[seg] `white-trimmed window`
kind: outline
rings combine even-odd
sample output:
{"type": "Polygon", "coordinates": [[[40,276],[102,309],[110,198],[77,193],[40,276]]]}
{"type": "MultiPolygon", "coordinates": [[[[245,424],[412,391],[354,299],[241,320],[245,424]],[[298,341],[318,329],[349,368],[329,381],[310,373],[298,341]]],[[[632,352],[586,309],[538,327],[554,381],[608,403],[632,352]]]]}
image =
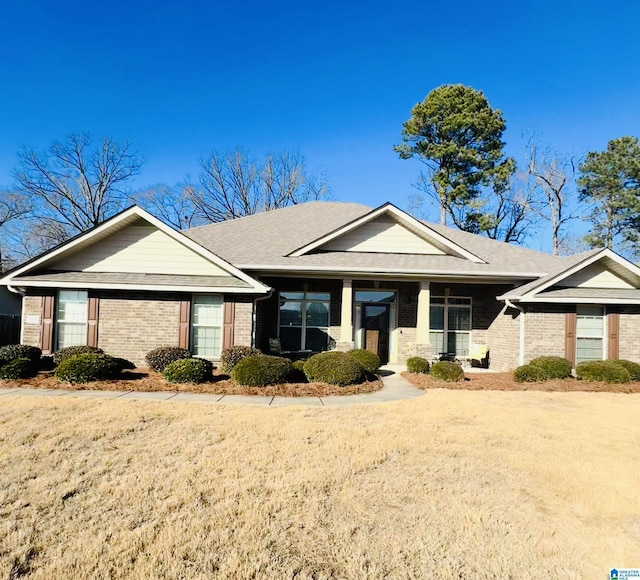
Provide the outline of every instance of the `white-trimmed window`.
{"type": "Polygon", "coordinates": [[[430,340],[432,352],[436,355],[443,353],[453,353],[458,357],[468,356],[469,352],[471,329],[471,298],[457,297],[436,297],[431,297],[430,310],[430,340]]]}
{"type": "Polygon", "coordinates": [[[282,350],[293,351],[306,349],[318,352],[327,349],[329,338],[328,334],[330,306],[330,294],[326,292],[280,292],[279,324],[279,334],[282,350]]]}
{"type": "Polygon", "coordinates": [[[206,358],[218,358],[221,352],[222,342],[223,310],[223,301],[221,296],[196,295],[193,299],[192,308],[192,335],[193,355],[206,358]]]}
{"type": "Polygon", "coordinates": [[[595,306],[578,306],[576,318],[576,363],[593,360],[604,360],[604,337],[605,333],[604,316],[604,308],[595,306]]]}
{"type": "Polygon", "coordinates": [[[56,317],[57,325],[57,350],[71,346],[86,345],[87,341],[88,291],[60,290],[58,294],[56,317]]]}

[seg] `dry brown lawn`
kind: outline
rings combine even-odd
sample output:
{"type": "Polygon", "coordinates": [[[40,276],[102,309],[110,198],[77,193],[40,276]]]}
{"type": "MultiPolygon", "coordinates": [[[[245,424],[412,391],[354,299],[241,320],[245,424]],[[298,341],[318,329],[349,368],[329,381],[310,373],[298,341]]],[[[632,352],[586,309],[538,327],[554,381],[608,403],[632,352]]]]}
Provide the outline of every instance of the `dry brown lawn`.
{"type": "Polygon", "coordinates": [[[212,382],[178,384],[167,382],[161,374],[145,369],[137,369],[133,371],[124,371],[121,379],[73,384],[60,381],[50,372],[42,372],[32,378],[12,380],[0,380],[0,388],[32,388],[78,390],[99,390],[152,392],[163,391],[196,393],[253,395],[260,396],[315,397],[352,395],[373,392],[381,389],[383,385],[381,379],[343,387],[318,382],[308,383],[288,383],[264,387],[247,387],[236,384],[228,375],[217,374],[212,382]]]}
{"type": "Polygon", "coordinates": [[[91,578],[493,578],[605,578],[610,567],[640,566],[640,397],[622,394],[471,391],[434,389],[413,400],[345,408],[264,407],[0,395],[0,577],[58,579],[91,578]]]}

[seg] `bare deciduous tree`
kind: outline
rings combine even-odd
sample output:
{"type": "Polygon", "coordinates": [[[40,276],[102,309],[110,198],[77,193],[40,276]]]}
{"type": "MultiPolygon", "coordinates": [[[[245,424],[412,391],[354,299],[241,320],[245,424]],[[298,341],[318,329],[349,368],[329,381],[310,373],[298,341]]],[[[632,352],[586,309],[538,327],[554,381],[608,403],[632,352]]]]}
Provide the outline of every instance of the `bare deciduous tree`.
{"type": "Polygon", "coordinates": [[[550,223],[552,239],[552,251],[554,255],[559,255],[563,236],[563,227],[570,221],[578,217],[568,210],[568,201],[571,190],[575,185],[576,163],[573,157],[565,158],[547,148],[541,148],[532,137],[527,144],[527,168],[528,172],[543,195],[544,203],[540,207],[539,216],[550,223]]]}
{"type": "Polygon", "coordinates": [[[204,224],[204,220],[197,215],[195,206],[193,202],[193,186],[187,182],[171,186],[164,184],[158,184],[137,192],[132,197],[133,201],[146,209],[155,216],[176,229],[184,229],[204,224]]]}
{"type": "Polygon", "coordinates": [[[196,217],[207,222],[219,222],[279,208],[328,197],[328,185],[325,177],[321,176],[317,178],[307,175],[304,158],[298,153],[285,152],[267,156],[262,164],[259,164],[242,151],[237,149],[232,151],[217,151],[201,161],[202,170],[198,186],[185,190],[195,208],[196,217]]]}
{"type": "Polygon", "coordinates": [[[65,238],[95,226],[125,207],[127,200],[124,185],[131,177],[139,173],[142,161],[128,142],[118,143],[104,136],[95,147],[89,134],[70,134],[65,141],[54,142],[43,154],[28,147],[19,152],[19,164],[14,174],[20,191],[30,197],[33,203],[32,216],[41,222],[49,233],[48,238],[65,238]]]}
{"type": "Polygon", "coordinates": [[[22,194],[9,191],[0,190],[0,272],[5,271],[14,264],[15,260],[10,250],[11,244],[10,232],[7,232],[6,225],[23,217],[30,211],[31,205],[28,198],[22,194]]]}

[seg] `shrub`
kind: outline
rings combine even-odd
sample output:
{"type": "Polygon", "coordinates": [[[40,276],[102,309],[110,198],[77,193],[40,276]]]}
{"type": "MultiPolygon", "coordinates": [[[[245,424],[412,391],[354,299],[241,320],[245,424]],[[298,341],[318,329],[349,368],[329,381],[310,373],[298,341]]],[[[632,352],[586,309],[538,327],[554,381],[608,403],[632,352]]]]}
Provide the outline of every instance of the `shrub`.
{"type": "Polygon", "coordinates": [[[60,380],[72,383],[84,383],[92,381],[110,379],[116,377],[119,373],[119,364],[116,359],[105,354],[93,353],[81,353],[63,359],[57,367],[54,374],[60,380]]]}
{"type": "Polygon", "coordinates": [[[364,378],[365,370],[360,363],[347,353],[338,351],[330,351],[317,354],[309,358],[304,365],[304,372],[309,382],[316,381],[323,382],[339,386],[344,386],[361,382],[364,378]]]}
{"type": "Polygon", "coordinates": [[[604,361],[588,361],[580,363],[576,366],[576,377],[581,380],[609,383],[629,383],[631,379],[630,372],[616,361],[610,360],[604,361]]]}
{"type": "Polygon", "coordinates": [[[347,352],[353,358],[369,373],[375,374],[379,368],[381,363],[380,358],[376,353],[363,349],[356,349],[347,352]]]}
{"type": "Polygon", "coordinates": [[[571,362],[564,358],[552,356],[543,356],[532,359],[529,363],[529,365],[538,367],[543,371],[544,375],[543,379],[568,378],[571,374],[571,362]]]}
{"type": "Polygon", "coordinates": [[[288,378],[288,382],[295,383],[306,383],[307,379],[303,369],[306,361],[302,360],[297,360],[292,363],[292,372],[288,378]]]}
{"type": "Polygon", "coordinates": [[[228,347],[221,352],[221,367],[224,372],[230,373],[240,360],[253,355],[261,354],[261,351],[255,348],[247,346],[237,346],[228,347]]]}
{"type": "Polygon", "coordinates": [[[241,385],[258,387],[284,383],[290,377],[293,370],[292,362],[288,358],[259,354],[255,354],[250,356],[242,358],[234,367],[232,373],[232,377],[235,382],[241,385]]]}
{"type": "Polygon", "coordinates": [[[514,373],[513,377],[516,382],[530,382],[543,381],[547,378],[545,373],[543,369],[537,366],[529,364],[530,365],[524,365],[517,367],[514,373]]]}
{"type": "Polygon", "coordinates": [[[191,358],[192,356],[189,350],[183,348],[170,346],[165,346],[154,349],[148,352],[145,357],[146,362],[151,369],[157,372],[162,372],[167,365],[177,360],[191,358]]]}
{"type": "Polygon", "coordinates": [[[2,360],[5,364],[19,358],[27,358],[33,363],[37,363],[40,359],[42,353],[41,349],[33,346],[21,344],[15,344],[11,345],[7,345],[0,347],[0,366],[2,366],[2,360]]]}
{"type": "Polygon", "coordinates": [[[428,361],[422,357],[417,356],[408,358],[406,363],[407,371],[411,373],[429,373],[430,366],[428,361]]]}
{"type": "Polygon", "coordinates": [[[186,358],[173,361],[166,366],[162,372],[163,377],[168,381],[172,383],[201,383],[211,378],[211,374],[212,366],[210,362],[199,358],[186,358]]]}
{"type": "Polygon", "coordinates": [[[19,357],[14,359],[0,368],[0,379],[15,379],[24,378],[34,374],[34,362],[25,357],[19,357]]]}
{"type": "Polygon", "coordinates": [[[631,381],[640,381],[640,364],[628,360],[622,359],[617,359],[612,361],[621,366],[625,368],[629,373],[631,381]]]}
{"type": "Polygon", "coordinates": [[[94,354],[104,354],[104,351],[100,348],[93,346],[83,345],[74,346],[66,347],[58,351],[53,354],[53,361],[56,366],[63,360],[72,356],[79,354],[93,353],[94,354]]]}
{"type": "Polygon", "coordinates": [[[454,363],[449,361],[441,361],[433,364],[430,371],[431,376],[438,380],[449,382],[457,382],[464,379],[464,373],[460,365],[454,363]]]}

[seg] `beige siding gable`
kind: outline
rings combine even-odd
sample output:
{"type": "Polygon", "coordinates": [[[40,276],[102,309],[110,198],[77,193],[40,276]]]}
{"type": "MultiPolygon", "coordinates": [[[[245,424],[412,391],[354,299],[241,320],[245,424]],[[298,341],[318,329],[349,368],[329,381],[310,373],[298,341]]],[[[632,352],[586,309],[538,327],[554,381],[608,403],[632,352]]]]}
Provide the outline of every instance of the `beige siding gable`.
{"type": "Polygon", "coordinates": [[[322,246],[319,250],[334,251],[358,252],[444,255],[442,250],[404,225],[388,215],[382,215],[333,240],[322,246]]]}
{"type": "Polygon", "coordinates": [[[560,282],[558,286],[566,287],[585,288],[602,288],[613,289],[634,288],[634,286],[607,268],[600,262],[596,262],[586,267],[560,282]]]}
{"type": "Polygon", "coordinates": [[[229,272],[216,265],[154,226],[142,220],[141,219],[69,255],[64,256],[59,260],[46,266],[51,270],[158,274],[230,276],[229,272]]]}

